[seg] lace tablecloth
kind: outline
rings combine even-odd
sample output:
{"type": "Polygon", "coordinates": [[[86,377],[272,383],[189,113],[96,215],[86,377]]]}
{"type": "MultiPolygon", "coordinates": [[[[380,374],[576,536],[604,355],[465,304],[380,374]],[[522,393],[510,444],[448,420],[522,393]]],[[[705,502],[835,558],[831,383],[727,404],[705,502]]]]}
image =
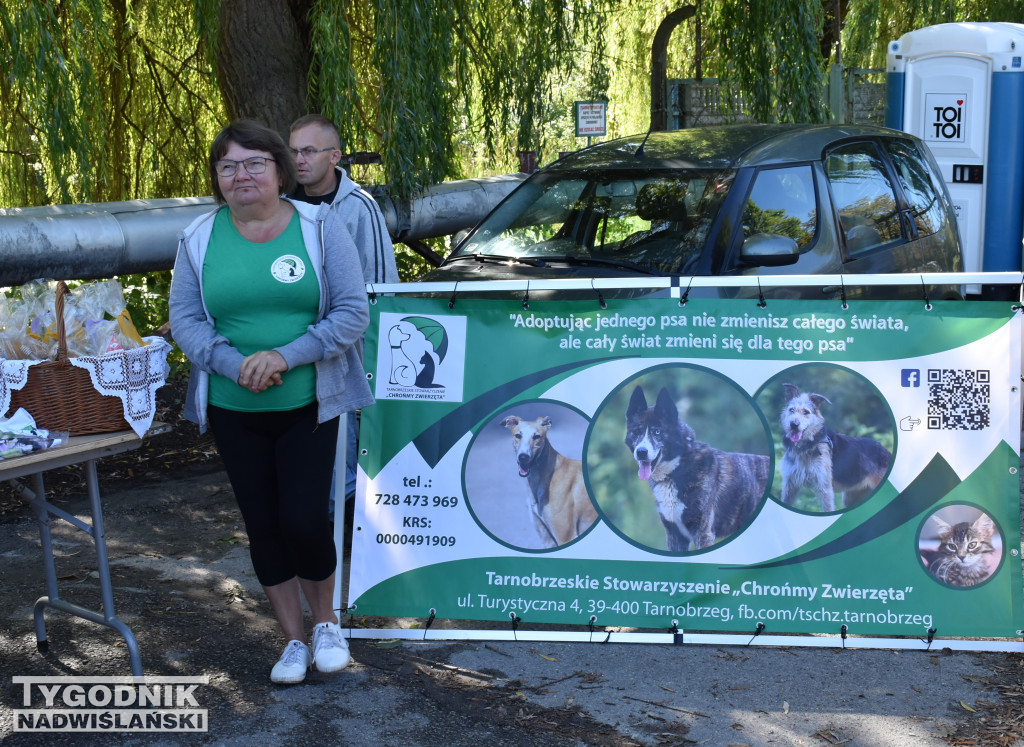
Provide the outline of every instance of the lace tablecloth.
{"type": "MultiPolygon", "coordinates": [[[[70,363],[89,372],[93,386],[104,395],[116,396],[122,401],[125,419],[140,437],[149,429],[156,412],[156,390],[165,383],[169,370],[166,358],[171,346],[161,337],[146,337],[147,345],[133,350],[118,351],[99,356],[85,356],[69,358],[70,363]]],[[[0,417],[10,408],[11,390],[21,390],[27,383],[29,368],[40,361],[28,361],[0,359],[0,417]]]]}

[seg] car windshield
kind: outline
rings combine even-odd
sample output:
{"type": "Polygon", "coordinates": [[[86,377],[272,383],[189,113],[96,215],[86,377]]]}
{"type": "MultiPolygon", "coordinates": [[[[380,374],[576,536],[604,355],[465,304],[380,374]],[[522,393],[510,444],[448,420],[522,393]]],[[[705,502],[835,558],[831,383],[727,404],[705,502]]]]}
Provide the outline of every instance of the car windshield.
{"type": "Polygon", "coordinates": [[[733,180],[734,172],[719,170],[674,170],[657,175],[650,172],[599,174],[551,170],[537,174],[512,193],[449,258],[449,262],[465,259],[510,259],[532,262],[539,260],[612,264],[658,274],[687,272],[702,254],[712,224],[733,180]]]}

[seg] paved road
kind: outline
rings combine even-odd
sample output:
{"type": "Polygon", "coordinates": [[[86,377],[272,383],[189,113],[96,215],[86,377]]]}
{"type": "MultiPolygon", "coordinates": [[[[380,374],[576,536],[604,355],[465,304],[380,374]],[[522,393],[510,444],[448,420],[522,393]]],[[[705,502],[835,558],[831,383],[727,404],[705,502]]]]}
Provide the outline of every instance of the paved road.
{"type": "MultiPolygon", "coordinates": [[[[12,735],[11,709],[19,707],[20,691],[9,680],[14,675],[127,674],[127,659],[116,635],[60,614],[50,617],[51,651],[45,658],[36,652],[30,606],[42,591],[36,530],[29,513],[0,520],[0,726],[4,744],[233,745],[298,744],[468,746],[492,743],[512,747],[540,745],[793,745],[838,744],[885,747],[945,745],[944,734],[983,715],[967,710],[1000,698],[982,685],[995,671],[1021,667],[1020,655],[932,650],[883,650],[750,646],[571,643],[532,641],[353,641],[354,664],[338,675],[312,674],[303,685],[275,688],[266,677],[281,642],[249,563],[247,550],[224,474],[216,473],[105,495],[107,528],[118,613],[136,630],[148,674],[209,675],[212,683],[196,693],[201,706],[209,709],[209,734],[182,739],[169,735],[12,735]]],[[[74,531],[54,524],[60,570],[73,595],[95,596],[94,557],[74,531]]],[[[67,509],[82,514],[82,501],[70,501],[67,509]]]]}
{"type": "Polygon", "coordinates": [[[211,731],[227,744],[248,745],[266,732],[338,738],[342,744],[469,745],[491,742],[512,745],[661,745],[665,744],[770,745],[840,744],[879,747],[918,747],[949,744],[943,738],[972,713],[965,709],[990,696],[975,687],[1004,657],[998,654],[759,648],[473,642],[456,644],[410,643],[382,650],[371,644],[356,644],[356,663],[341,676],[315,677],[302,686],[278,690],[255,719],[249,716],[220,723],[211,721],[211,731]]]}

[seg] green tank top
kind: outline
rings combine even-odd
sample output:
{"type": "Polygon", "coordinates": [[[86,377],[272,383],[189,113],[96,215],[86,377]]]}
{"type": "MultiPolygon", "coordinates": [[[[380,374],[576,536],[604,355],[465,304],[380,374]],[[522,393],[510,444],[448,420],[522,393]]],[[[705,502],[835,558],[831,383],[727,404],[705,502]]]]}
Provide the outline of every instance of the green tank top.
{"type": "MultiPolygon", "coordinates": [[[[294,214],[286,229],[279,237],[264,243],[251,242],[240,234],[231,219],[229,209],[223,209],[216,216],[203,267],[204,297],[218,333],[225,337],[244,355],[281,346],[301,336],[316,319],[320,296],[319,282],[312,269],[302,236],[298,213],[294,214]]],[[[312,363],[293,368],[282,375],[283,385],[272,386],[262,392],[254,393],[223,376],[214,374],[210,376],[209,402],[215,406],[238,411],[281,411],[299,408],[316,400],[316,373],[312,363]]]]}

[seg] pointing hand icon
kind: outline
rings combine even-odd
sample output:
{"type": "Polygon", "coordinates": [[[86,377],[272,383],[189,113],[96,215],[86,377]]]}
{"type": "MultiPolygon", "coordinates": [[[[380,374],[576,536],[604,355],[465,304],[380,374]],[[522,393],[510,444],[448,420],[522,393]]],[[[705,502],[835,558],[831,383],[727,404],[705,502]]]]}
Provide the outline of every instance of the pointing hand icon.
{"type": "Polygon", "coordinates": [[[920,425],[921,420],[907,416],[901,419],[900,424],[900,430],[905,431],[912,431],[916,425],[920,425]]]}

